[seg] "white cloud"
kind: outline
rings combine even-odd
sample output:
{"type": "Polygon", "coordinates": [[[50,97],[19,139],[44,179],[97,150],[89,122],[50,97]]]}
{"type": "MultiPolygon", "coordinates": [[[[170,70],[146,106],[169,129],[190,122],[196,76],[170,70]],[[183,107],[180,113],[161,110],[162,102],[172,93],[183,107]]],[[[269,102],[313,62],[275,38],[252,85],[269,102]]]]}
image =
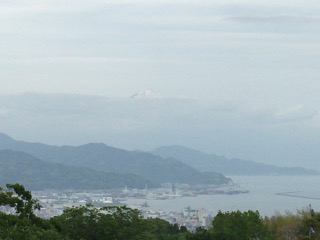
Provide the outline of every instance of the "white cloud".
{"type": "Polygon", "coordinates": [[[284,122],[298,121],[302,121],[310,119],[312,119],[319,113],[315,110],[311,109],[307,109],[303,104],[298,104],[300,105],[293,106],[289,108],[282,110],[278,111],[275,115],[275,121],[284,122]]]}

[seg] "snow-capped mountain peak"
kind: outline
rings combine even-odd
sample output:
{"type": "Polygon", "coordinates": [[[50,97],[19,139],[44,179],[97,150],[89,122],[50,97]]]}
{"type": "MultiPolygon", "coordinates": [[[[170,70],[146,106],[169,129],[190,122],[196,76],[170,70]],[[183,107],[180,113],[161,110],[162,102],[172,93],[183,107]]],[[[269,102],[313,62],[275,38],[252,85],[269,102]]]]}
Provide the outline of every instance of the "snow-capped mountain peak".
{"type": "Polygon", "coordinates": [[[155,98],[159,97],[159,94],[157,93],[155,93],[149,90],[144,90],[140,91],[131,96],[130,98],[155,98]]]}

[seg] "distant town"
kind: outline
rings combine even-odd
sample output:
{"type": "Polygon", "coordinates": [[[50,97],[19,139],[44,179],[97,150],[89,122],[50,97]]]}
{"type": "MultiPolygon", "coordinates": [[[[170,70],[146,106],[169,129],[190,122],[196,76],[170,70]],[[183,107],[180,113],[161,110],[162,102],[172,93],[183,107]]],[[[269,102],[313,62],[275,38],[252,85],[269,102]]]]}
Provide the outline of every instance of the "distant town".
{"type": "MultiPolygon", "coordinates": [[[[186,197],[196,197],[199,195],[209,195],[226,194],[228,195],[249,193],[249,191],[234,184],[230,184],[218,187],[215,185],[200,185],[176,184],[163,184],[161,188],[157,189],[148,189],[148,186],[144,189],[129,189],[127,186],[122,189],[110,190],[88,191],[65,190],[63,191],[56,190],[36,191],[32,192],[34,199],[38,199],[42,207],[41,210],[36,212],[39,217],[47,219],[62,214],[64,209],[70,207],[90,204],[92,207],[117,206],[125,206],[139,210],[141,214],[144,218],[158,218],[163,219],[173,224],[177,224],[180,226],[184,226],[189,230],[193,231],[198,227],[208,228],[212,221],[214,214],[205,209],[192,209],[188,206],[180,206],[183,208],[170,212],[166,212],[163,210],[156,210],[149,206],[148,200],[165,200],[186,197]],[[144,200],[142,204],[131,204],[126,201],[130,199],[140,199],[144,200]]],[[[14,209],[1,207],[1,211],[14,214],[14,209]]]]}

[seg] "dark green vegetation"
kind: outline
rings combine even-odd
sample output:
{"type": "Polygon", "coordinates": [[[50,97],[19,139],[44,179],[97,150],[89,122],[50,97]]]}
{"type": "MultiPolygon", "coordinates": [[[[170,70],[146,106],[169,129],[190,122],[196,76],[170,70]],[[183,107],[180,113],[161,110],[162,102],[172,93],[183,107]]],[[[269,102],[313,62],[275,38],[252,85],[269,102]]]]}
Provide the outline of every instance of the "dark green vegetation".
{"type": "Polygon", "coordinates": [[[258,212],[251,211],[245,212],[235,211],[237,212],[228,212],[224,213],[220,212],[216,215],[212,223],[212,234],[215,239],[225,240],[246,239],[273,239],[272,236],[267,227],[263,222],[258,212]]]}
{"type": "Polygon", "coordinates": [[[90,205],[70,208],[68,208],[60,215],[47,220],[39,218],[35,215],[35,211],[41,209],[38,201],[33,199],[31,193],[25,189],[22,185],[16,184],[7,184],[7,189],[0,189],[0,206],[15,208],[15,214],[7,214],[0,212],[0,240],[7,240],[11,239],[20,240],[52,240],[56,239],[65,240],[138,240],[142,239],[161,240],[249,240],[257,239],[262,240],[278,240],[291,239],[295,240],[312,239],[319,239],[320,235],[320,213],[316,213],[312,211],[308,213],[303,211],[299,212],[295,215],[290,214],[284,215],[280,215],[269,218],[262,218],[257,211],[252,211],[242,212],[238,211],[225,213],[219,212],[214,218],[212,222],[212,226],[208,229],[197,228],[195,232],[189,232],[185,227],[171,224],[161,219],[143,219],[137,210],[124,207],[105,207],[100,209],[92,208],[90,205]]]}
{"type": "Polygon", "coordinates": [[[10,149],[16,151],[20,151],[28,153],[42,160],[49,162],[62,163],[70,166],[83,167],[89,168],[100,171],[124,174],[135,174],[147,179],[155,183],[171,182],[197,184],[220,184],[227,183],[231,180],[219,173],[215,173],[205,174],[177,160],[170,158],[164,158],[147,153],[128,151],[107,146],[108,145],[94,143],[78,146],[53,146],[37,143],[29,143],[21,141],[17,141],[4,134],[0,134],[0,149],[10,149]]]}
{"type": "Polygon", "coordinates": [[[144,188],[146,184],[150,187],[158,187],[158,185],[153,183],[149,180],[143,178],[137,175],[129,174],[108,173],[100,171],[93,170],[89,168],[73,167],[67,166],[63,164],[46,162],[38,159],[29,154],[22,152],[17,152],[9,150],[0,151],[0,184],[3,185],[8,182],[21,182],[28,188],[33,190],[52,189],[100,189],[121,188],[127,185],[129,188],[144,188]]]}
{"type": "Polygon", "coordinates": [[[171,157],[191,166],[200,171],[215,171],[220,172],[227,175],[317,175],[319,174],[316,170],[311,170],[300,167],[280,167],[249,161],[238,159],[229,159],[222,156],[218,156],[214,154],[207,154],[199,151],[184,147],[180,146],[169,146],[165,147],[156,148],[152,153],[159,156],[167,158],[171,157]]]}

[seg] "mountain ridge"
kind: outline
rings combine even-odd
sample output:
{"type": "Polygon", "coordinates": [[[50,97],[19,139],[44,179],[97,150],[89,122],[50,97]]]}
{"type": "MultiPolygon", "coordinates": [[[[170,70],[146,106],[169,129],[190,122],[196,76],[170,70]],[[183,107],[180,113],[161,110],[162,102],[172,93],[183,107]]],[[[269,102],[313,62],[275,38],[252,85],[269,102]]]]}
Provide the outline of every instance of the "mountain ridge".
{"type": "Polygon", "coordinates": [[[204,174],[197,170],[175,159],[169,158],[163,158],[150,153],[142,152],[129,151],[108,146],[102,143],[91,143],[78,146],[52,146],[40,143],[30,143],[22,141],[17,141],[11,138],[4,141],[0,142],[0,149],[8,149],[26,152],[40,159],[50,162],[62,163],[71,166],[86,167],[101,171],[118,173],[123,174],[134,174],[139,175],[153,182],[158,183],[170,182],[196,184],[223,184],[232,181],[221,174],[216,172],[212,175],[204,174]]]}
{"type": "Polygon", "coordinates": [[[195,168],[200,171],[204,171],[205,170],[210,171],[213,169],[226,175],[319,175],[319,173],[315,170],[306,169],[302,167],[280,167],[272,165],[246,160],[235,158],[230,159],[223,156],[217,156],[219,155],[205,153],[198,150],[177,145],[173,145],[171,146],[163,146],[155,149],[150,152],[158,156],[167,157],[171,157],[179,160],[195,168]]]}

